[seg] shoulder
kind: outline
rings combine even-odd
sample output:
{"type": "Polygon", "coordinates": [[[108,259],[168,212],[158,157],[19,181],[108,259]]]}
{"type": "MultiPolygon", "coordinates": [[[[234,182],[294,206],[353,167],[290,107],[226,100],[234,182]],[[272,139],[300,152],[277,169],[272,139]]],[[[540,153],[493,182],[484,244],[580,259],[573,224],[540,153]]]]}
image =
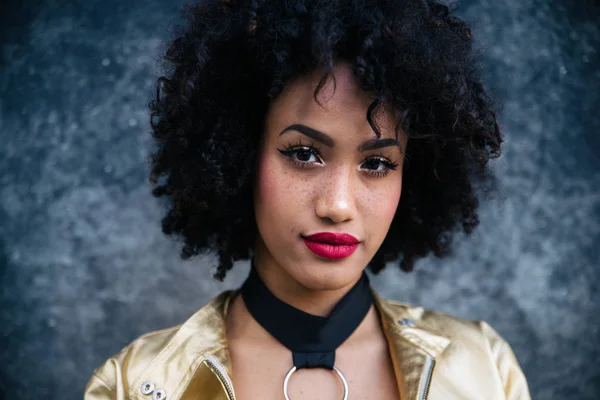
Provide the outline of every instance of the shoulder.
{"type": "Polygon", "coordinates": [[[479,342],[483,341],[495,348],[502,347],[506,342],[486,321],[469,319],[434,310],[428,309],[417,305],[386,299],[381,299],[382,306],[388,314],[393,315],[399,325],[409,326],[413,325],[418,328],[426,330],[443,336],[447,338],[451,341],[462,341],[479,342]]]}
{"type": "MultiPolygon", "coordinates": [[[[379,299],[379,304],[388,330],[394,335],[414,344],[436,358],[436,368],[438,376],[447,376],[449,381],[457,382],[458,377],[456,370],[469,371],[470,376],[478,378],[479,383],[487,388],[495,386],[509,399],[529,400],[530,396],[526,379],[512,348],[506,340],[486,321],[468,319],[406,303],[379,299]]],[[[467,384],[462,391],[467,391],[467,384]]]]}
{"type": "Polygon", "coordinates": [[[185,348],[186,354],[196,358],[223,346],[225,338],[224,331],[224,314],[230,298],[233,291],[224,291],[199,310],[183,323],[172,327],[147,333],[135,339],[116,354],[110,357],[94,370],[85,390],[85,399],[93,400],[98,399],[104,399],[106,395],[135,389],[142,385],[142,377],[151,375],[151,369],[153,365],[159,364],[162,359],[167,360],[177,356],[185,348]]]}
{"type": "Polygon", "coordinates": [[[86,398],[92,392],[116,392],[118,388],[123,386],[125,382],[131,382],[144,371],[145,367],[165,348],[169,345],[180,329],[182,325],[178,325],[172,327],[147,333],[137,338],[105,361],[98,367],[94,370],[86,388],[86,398]]]}

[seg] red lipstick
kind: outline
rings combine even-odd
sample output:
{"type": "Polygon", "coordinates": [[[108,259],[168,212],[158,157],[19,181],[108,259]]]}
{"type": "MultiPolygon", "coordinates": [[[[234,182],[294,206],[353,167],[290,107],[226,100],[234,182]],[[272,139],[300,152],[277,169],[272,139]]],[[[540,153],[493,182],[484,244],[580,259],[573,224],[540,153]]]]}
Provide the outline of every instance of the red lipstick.
{"type": "Polygon", "coordinates": [[[349,257],[356,249],[360,241],[351,235],[343,233],[323,232],[303,237],[304,242],[309,249],[318,256],[331,259],[339,259],[349,257]]]}

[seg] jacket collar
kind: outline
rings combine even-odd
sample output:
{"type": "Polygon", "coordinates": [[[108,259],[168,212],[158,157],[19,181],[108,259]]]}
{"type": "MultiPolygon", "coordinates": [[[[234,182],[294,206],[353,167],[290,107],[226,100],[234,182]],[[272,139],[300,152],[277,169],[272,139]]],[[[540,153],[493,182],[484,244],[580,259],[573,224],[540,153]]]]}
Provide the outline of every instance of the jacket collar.
{"type": "Polygon", "coordinates": [[[388,300],[384,300],[373,290],[375,305],[379,313],[383,328],[389,347],[401,398],[413,400],[423,400],[427,398],[431,376],[435,362],[435,358],[444,351],[450,343],[450,339],[438,332],[427,323],[427,319],[423,318],[424,309],[388,300]]]}
{"type": "MultiPolygon", "coordinates": [[[[147,400],[146,396],[142,395],[139,390],[143,382],[149,381],[156,382],[164,389],[169,400],[189,400],[197,398],[197,394],[201,392],[205,399],[232,400],[231,367],[227,347],[225,331],[225,317],[231,300],[238,291],[227,291],[222,293],[188,319],[179,329],[168,345],[164,347],[148,366],[131,384],[129,394],[132,399],[147,400]]],[[[437,332],[428,324],[422,308],[382,299],[374,290],[374,306],[378,311],[390,350],[391,356],[400,393],[402,399],[419,400],[426,399],[429,382],[436,357],[450,344],[450,339],[437,332]]]]}

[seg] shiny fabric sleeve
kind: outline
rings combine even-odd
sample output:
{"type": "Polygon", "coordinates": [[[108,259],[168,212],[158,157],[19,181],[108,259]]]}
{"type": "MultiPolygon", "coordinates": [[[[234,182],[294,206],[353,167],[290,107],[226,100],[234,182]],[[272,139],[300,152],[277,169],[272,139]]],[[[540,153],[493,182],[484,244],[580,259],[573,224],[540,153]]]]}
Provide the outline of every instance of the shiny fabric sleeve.
{"type": "Polygon", "coordinates": [[[96,369],[88,382],[84,391],[84,400],[125,400],[125,391],[120,366],[117,360],[110,358],[103,365],[96,369]]]}
{"type": "Polygon", "coordinates": [[[106,360],[102,365],[95,369],[84,391],[84,400],[125,400],[130,390],[130,386],[156,356],[163,350],[178,331],[179,326],[147,333],[139,337],[125,347],[118,353],[106,360]]]}
{"type": "Polygon", "coordinates": [[[496,364],[504,392],[507,400],[531,400],[526,378],[510,345],[486,322],[481,322],[482,329],[488,338],[491,352],[496,364]]]}

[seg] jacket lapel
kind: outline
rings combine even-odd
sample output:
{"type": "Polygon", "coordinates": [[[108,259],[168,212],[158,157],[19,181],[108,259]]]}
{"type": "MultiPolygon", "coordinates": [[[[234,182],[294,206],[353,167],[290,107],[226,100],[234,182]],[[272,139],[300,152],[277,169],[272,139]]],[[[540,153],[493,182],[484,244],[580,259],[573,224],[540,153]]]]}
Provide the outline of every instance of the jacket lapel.
{"type": "Polygon", "coordinates": [[[400,394],[402,399],[411,400],[426,400],[432,372],[435,365],[435,358],[451,343],[448,338],[432,330],[421,321],[422,308],[416,307],[409,307],[403,304],[381,299],[373,290],[375,305],[378,310],[384,331],[388,343],[400,394]]]}
{"type": "MultiPolygon", "coordinates": [[[[141,375],[133,382],[129,395],[132,399],[147,400],[147,396],[141,396],[137,389],[144,381],[152,381],[163,386],[169,399],[189,400],[196,399],[199,392],[208,400],[234,400],[233,387],[230,381],[231,369],[225,334],[225,316],[231,299],[236,291],[228,291],[221,294],[182,325],[178,332],[169,345],[161,351],[141,375]]],[[[421,318],[424,309],[382,299],[373,290],[374,300],[389,347],[400,394],[403,400],[425,400],[436,357],[450,344],[450,340],[429,327],[421,318]]]]}
{"type": "Polygon", "coordinates": [[[200,393],[203,400],[235,400],[235,396],[229,376],[228,359],[226,348],[221,348],[215,353],[203,359],[198,368],[191,377],[193,377],[179,398],[179,400],[198,400],[200,393]]]}
{"type": "Polygon", "coordinates": [[[227,400],[234,398],[226,392],[227,383],[220,375],[230,377],[230,362],[227,349],[225,329],[225,315],[234,291],[225,291],[199,310],[183,324],[167,346],[163,348],[150,364],[136,380],[131,383],[128,398],[139,400],[149,400],[148,396],[140,394],[139,389],[143,382],[149,381],[154,383],[165,391],[166,398],[170,400],[185,400],[198,399],[198,393],[202,393],[204,399],[211,400],[227,400]]]}

